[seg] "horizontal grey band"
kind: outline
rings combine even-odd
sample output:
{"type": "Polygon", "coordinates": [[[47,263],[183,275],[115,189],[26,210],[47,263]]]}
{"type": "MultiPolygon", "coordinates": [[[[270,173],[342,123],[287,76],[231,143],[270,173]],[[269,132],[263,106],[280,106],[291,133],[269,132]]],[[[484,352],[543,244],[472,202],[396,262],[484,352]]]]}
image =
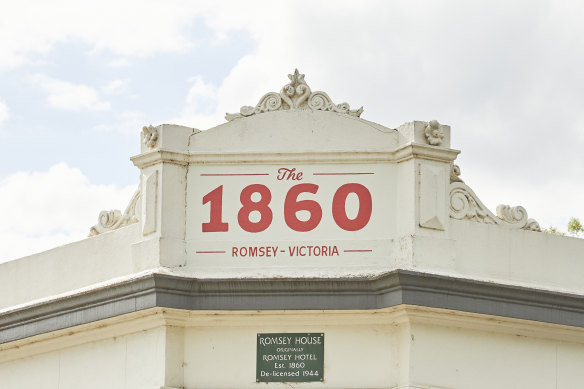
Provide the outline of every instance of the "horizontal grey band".
{"type": "Polygon", "coordinates": [[[32,336],[154,307],[160,307],[190,310],[315,310],[381,309],[403,304],[447,309],[580,327],[584,327],[584,296],[437,275],[403,270],[396,270],[374,278],[314,279],[196,279],[156,274],[76,295],[0,314],[0,344],[32,336]]]}

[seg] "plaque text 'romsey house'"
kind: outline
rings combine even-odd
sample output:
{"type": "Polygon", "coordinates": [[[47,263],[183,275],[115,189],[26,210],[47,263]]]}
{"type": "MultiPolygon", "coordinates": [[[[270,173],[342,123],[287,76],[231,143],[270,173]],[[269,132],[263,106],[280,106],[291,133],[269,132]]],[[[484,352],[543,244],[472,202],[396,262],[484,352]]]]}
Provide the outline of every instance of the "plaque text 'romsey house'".
{"type": "Polygon", "coordinates": [[[257,353],[256,382],[290,382],[323,381],[324,333],[270,333],[270,334],[257,334],[257,353]]]}

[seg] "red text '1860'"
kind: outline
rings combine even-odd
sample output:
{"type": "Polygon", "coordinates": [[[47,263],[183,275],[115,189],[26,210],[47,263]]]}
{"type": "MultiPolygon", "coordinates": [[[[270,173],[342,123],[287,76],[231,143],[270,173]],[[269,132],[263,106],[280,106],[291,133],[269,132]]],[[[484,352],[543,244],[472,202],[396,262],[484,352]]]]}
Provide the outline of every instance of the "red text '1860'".
{"type": "MultiPolygon", "coordinates": [[[[372,199],[370,191],[363,184],[353,183],[347,183],[338,188],[333,197],[332,204],[332,216],[336,224],[342,229],[348,231],[359,231],[367,225],[372,215],[372,199]],[[353,219],[346,214],[346,199],[352,193],[357,196],[359,204],[357,215],[353,219]]],[[[291,187],[287,192],[284,203],[284,219],[287,226],[294,231],[305,232],[314,230],[321,222],[323,215],[322,206],[315,200],[298,200],[299,196],[304,193],[316,194],[319,188],[317,184],[303,183],[291,187]],[[307,211],[310,216],[305,220],[300,220],[295,214],[299,211],[307,211]]],[[[264,231],[272,224],[273,214],[270,204],[272,197],[271,191],[267,186],[259,184],[253,184],[243,188],[240,194],[241,207],[238,212],[237,219],[239,226],[247,232],[256,233],[264,231]],[[259,220],[251,221],[250,214],[255,211],[259,212],[259,220]],[[259,193],[259,200],[253,202],[252,197],[254,193],[259,193]]],[[[202,200],[203,205],[209,203],[210,207],[209,222],[202,223],[202,232],[227,232],[230,224],[222,219],[223,184],[205,195],[202,200]]]]}

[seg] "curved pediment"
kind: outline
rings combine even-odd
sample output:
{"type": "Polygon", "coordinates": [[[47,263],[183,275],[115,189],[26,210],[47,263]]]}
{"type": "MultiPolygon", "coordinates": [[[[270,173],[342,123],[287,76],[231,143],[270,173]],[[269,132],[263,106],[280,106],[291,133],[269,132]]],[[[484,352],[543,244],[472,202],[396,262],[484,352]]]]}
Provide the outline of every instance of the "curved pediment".
{"type": "Polygon", "coordinates": [[[398,139],[397,131],[350,115],[324,111],[308,109],[300,109],[275,111],[240,118],[223,124],[208,130],[197,133],[191,140],[189,151],[194,152],[258,152],[281,153],[312,152],[341,151],[387,151],[395,149],[398,139]]]}
{"type": "Polygon", "coordinates": [[[397,131],[359,118],[364,108],[352,109],[348,103],[335,104],[326,92],[318,91],[313,92],[305,80],[305,75],[296,70],[288,76],[290,82],[284,85],[279,92],[267,92],[255,106],[243,106],[238,113],[226,114],[227,123],[197,134],[191,141],[190,152],[253,152],[284,153],[340,151],[388,151],[394,149],[398,140],[397,131]]]}

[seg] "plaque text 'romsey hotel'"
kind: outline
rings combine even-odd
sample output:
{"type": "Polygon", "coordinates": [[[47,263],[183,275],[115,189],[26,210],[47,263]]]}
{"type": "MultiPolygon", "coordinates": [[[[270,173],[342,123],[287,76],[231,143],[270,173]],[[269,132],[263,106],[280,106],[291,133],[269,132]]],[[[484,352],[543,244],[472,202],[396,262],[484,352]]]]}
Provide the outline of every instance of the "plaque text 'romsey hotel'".
{"type": "Polygon", "coordinates": [[[257,353],[256,382],[290,382],[323,381],[324,341],[324,334],[320,333],[270,333],[270,334],[257,334],[257,353]]]}

